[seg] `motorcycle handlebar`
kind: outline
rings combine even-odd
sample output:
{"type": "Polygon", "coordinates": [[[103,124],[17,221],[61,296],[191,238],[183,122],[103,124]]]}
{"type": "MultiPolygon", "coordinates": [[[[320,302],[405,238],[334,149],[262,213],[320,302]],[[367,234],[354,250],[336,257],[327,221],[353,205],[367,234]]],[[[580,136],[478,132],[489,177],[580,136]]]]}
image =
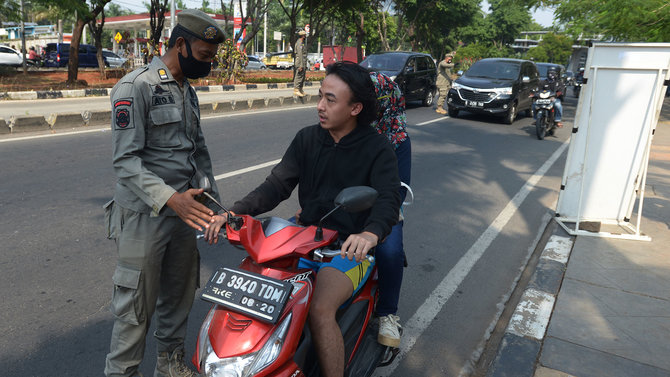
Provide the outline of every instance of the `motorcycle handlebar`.
{"type": "MultiPolygon", "coordinates": [[[[324,258],[332,258],[340,255],[341,251],[340,249],[315,249],[314,252],[314,259],[320,261],[324,258]]],[[[369,263],[374,263],[375,259],[373,255],[374,253],[374,248],[369,251],[369,253],[365,257],[369,263]]]]}

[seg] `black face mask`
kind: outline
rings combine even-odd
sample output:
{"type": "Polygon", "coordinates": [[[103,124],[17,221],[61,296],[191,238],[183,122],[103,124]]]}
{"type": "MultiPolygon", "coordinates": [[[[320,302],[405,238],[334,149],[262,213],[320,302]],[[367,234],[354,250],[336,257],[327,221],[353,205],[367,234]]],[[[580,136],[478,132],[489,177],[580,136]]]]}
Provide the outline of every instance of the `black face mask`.
{"type": "Polygon", "coordinates": [[[185,38],[184,40],[188,56],[184,58],[181,53],[178,52],[179,63],[184,76],[190,79],[194,79],[201,78],[206,76],[210,73],[211,67],[211,63],[198,60],[193,56],[190,44],[185,38]]]}

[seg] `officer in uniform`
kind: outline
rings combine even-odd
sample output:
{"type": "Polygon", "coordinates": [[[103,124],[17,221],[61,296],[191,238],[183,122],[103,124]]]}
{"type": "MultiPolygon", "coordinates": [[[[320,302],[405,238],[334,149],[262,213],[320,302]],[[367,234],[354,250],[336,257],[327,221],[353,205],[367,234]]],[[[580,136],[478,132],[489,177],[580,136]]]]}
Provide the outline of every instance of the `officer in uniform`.
{"type": "Polygon", "coordinates": [[[454,54],[453,52],[446,55],[444,59],[439,63],[438,68],[438,73],[437,80],[436,84],[439,90],[439,97],[437,103],[437,107],[436,112],[440,114],[447,114],[447,112],[443,106],[449,90],[451,87],[451,70],[454,66],[453,60],[454,54]]]}
{"type": "Polygon", "coordinates": [[[301,97],[305,96],[303,89],[303,85],[305,80],[307,63],[307,53],[304,44],[306,36],[306,31],[301,29],[298,33],[299,37],[296,42],[295,46],[294,67],[295,71],[294,82],[294,95],[301,97]]]}
{"type": "MultiPolygon", "coordinates": [[[[178,13],[178,22],[171,35],[168,52],[148,65],[129,73],[116,84],[111,93],[112,117],[113,167],[117,178],[114,197],[105,207],[108,236],[116,241],[118,256],[117,265],[113,275],[114,291],[110,307],[115,319],[105,370],[106,376],[136,376],[145,351],[145,337],[155,312],[157,350],[158,355],[154,377],[197,376],[184,363],[184,342],[187,320],[198,284],[199,260],[195,234],[196,229],[205,230],[214,212],[197,200],[204,190],[197,188],[205,175],[214,183],[211,162],[200,125],[200,111],[196,93],[187,80],[207,76],[219,45],[224,39],[224,33],[214,20],[201,11],[188,9],[178,13]]],[[[213,183],[211,194],[218,199],[218,193],[213,183]]]]}

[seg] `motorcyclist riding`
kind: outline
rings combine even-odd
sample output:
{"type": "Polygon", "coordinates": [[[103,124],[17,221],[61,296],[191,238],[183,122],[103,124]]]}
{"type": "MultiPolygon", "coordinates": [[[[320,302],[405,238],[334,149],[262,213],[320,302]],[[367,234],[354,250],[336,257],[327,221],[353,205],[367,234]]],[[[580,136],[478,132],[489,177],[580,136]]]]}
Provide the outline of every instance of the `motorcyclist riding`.
{"type": "MultiPolygon", "coordinates": [[[[547,88],[552,91],[556,92],[556,96],[554,104],[555,112],[555,123],[558,128],[564,127],[561,121],[562,117],[562,106],[560,98],[558,76],[558,74],[555,68],[551,67],[547,73],[547,79],[542,83],[543,87],[547,88]]],[[[532,106],[534,115],[536,112],[536,106],[534,102],[532,106]]]]}

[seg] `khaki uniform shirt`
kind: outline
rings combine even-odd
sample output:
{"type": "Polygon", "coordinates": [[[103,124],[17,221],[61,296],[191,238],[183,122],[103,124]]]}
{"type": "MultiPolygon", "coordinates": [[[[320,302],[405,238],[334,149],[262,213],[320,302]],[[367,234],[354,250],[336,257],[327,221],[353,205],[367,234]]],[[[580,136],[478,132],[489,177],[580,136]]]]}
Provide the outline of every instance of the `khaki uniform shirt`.
{"type": "Polygon", "coordinates": [[[455,65],[452,63],[448,63],[442,59],[438,66],[438,75],[436,85],[439,87],[451,87],[451,70],[455,65]]]}
{"type": "Polygon", "coordinates": [[[301,68],[306,68],[307,64],[307,56],[302,39],[303,38],[300,38],[296,41],[295,46],[295,55],[294,66],[296,69],[301,68]]]}
{"type": "Polygon", "coordinates": [[[176,216],[176,212],[164,205],[175,192],[182,192],[197,186],[194,177],[197,169],[208,176],[212,185],[213,197],[219,199],[212,171],[212,165],[200,125],[199,103],[194,90],[185,79],[181,88],[160,58],[154,58],[151,63],[124,76],[113,88],[111,94],[112,115],[113,167],[117,178],[114,201],[122,207],[154,216],[176,216]]]}

